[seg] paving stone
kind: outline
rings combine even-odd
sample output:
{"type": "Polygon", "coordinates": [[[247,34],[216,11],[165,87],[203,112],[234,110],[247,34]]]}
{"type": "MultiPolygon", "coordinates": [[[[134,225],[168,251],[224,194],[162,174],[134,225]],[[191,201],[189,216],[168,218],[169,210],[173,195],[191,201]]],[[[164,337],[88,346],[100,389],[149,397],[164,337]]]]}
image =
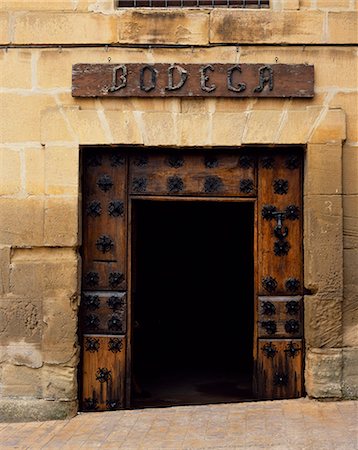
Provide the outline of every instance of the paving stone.
{"type": "Polygon", "coordinates": [[[31,449],[89,449],[93,448],[131,450],[232,450],[236,449],[313,450],[345,450],[358,449],[358,401],[322,402],[301,398],[303,399],[265,402],[176,407],[161,409],[132,410],[112,412],[79,414],[71,420],[21,423],[0,423],[0,449],[10,448],[31,449]]]}

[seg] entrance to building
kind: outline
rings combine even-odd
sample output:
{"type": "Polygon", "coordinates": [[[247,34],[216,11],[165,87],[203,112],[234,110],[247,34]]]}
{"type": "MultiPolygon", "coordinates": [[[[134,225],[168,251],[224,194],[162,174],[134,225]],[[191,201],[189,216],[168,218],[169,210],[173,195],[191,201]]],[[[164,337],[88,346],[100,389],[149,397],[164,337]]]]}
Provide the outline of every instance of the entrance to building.
{"type": "Polygon", "coordinates": [[[138,201],[134,203],[135,271],[132,299],[134,324],[132,350],[133,354],[132,405],[137,407],[226,402],[252,399],[254,295],[253,249],[254,203],[203,201],[138,201]]]}
{"type": "Polygon", "coordinates": [[[253,399],[295,398],[302,395],[303,327],[302,202],[302,153],[300,148],[260,149],[144,149],[116,147],[82,148],[83,200],[82,293],[80,311],[81,364],[79,373],[81,410],[94,411],[136,407],[225,402],[253,399]]]}

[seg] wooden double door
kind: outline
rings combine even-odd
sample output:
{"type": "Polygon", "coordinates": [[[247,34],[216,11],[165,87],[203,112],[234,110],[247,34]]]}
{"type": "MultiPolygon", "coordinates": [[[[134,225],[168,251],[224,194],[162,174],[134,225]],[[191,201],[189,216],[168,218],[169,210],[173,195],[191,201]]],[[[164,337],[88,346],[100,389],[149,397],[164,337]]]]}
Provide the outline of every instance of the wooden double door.
{"type": "MultiPolygon", "coordinates": [[[[252,335],[253,391],[258,399],[294,398],[303,395],[303,309],[302,222],[302,148],[259,149],[255,148],[186,150],[148,148],[144,149],[113,147],[82,148],[83,197],[82,294],[80,308],[80,325],[81,361],[79,373],[80,381],[80,404],[83,411],[114,410],[130,406],[132,355],[133,318],[132,295],[136,253],[133,236],[134,204],[139,201],[179,201],[244,202],[251,203],[254,212],[252,249],[254,265],[252,280],[252,307],[254,322],[252,335]]],[[[232,265],[236,261],[224,261],[232,265]]],[[[220,298],[216,307],[220,308],[220,298]]]]}

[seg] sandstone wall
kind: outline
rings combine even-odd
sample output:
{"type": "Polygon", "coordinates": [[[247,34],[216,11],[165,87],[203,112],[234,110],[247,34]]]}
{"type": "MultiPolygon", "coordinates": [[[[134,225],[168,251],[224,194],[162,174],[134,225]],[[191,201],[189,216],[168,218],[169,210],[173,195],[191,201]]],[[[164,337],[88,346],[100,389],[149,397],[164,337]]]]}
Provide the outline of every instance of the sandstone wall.
{"type": "Polygon", "coordinates": [[[21,419],[64,417],[75,413],[77,406],[77,386],[76,369],[78,361],[77,318],[80,264],[78,248],[81,242],[79,222],[79,146],[87,144],[129,144],[195,146],[259,144],[307,144],[304,192],[305,210],[305,284],[314,294],[305,298],[306,388],[310,396],[349,398],[358,396],[358,138],[357,121],[357,0],[273,0],[269,11],[213,9],[158,11],[115,10],[112,0],[3,1],[0,5],[0,137],[0,417],[21,419]],[[115,62],[309,63],[315,65],[315,99],[196,99],[73,99],[71,95],[71,67],[75,62],[104,63],[115,62]]]}

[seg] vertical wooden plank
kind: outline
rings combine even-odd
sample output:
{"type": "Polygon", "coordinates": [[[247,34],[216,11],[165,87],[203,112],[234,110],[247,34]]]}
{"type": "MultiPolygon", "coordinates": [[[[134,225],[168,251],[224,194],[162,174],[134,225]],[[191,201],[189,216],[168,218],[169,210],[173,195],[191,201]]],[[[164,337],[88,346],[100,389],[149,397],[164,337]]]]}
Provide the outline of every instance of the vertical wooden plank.
{"type": "Polygon", "coordinates": [[[126,219],[127,211],[126,205],[127,163],[125,154],[116,150],[90,148],[83,151],[84,179],[83,202],[83,285],[86,290],[124,290],[126,286],[126,219]]]}
{"type": "Polygon", "coordinates": [[[273,339],[271,340],[259,339],[258,343],[259,369],[260,376],[258,386],[258,394],[260,399],[273,399],[296,398],[301,396],[303,392],[302,387],[302,352],[303,354],[302,340],[298,339],[288,340],[279,340],[273,339]]]}
{"type": "Polygon", "coordinates": [[[257,337],[256,384],[259,398],[273,399],[278,398],[293,398],[302,395],[302,361],[303,343],[301,339],[303,331],[302,299],[303,289],[302,240],[302,157],[300,149],[289,148],[278,151],[268,151],[259,155],[258,168],[258,245],[257,314],[257,337]],[[300,349],[295,351],[296,343],[300,349]],[[262,338],[273,339],[269,341],[262,338]]]}
{"type": "Polygon", "coordinates": [[[83,375],[82,392],[82,409],[86,411],[92,411],[115,410],[124,406],[124,399],[125,387],[124,383],[125,367],[125,356],[126,352],[125,337],[113,335],[104,336],[94,335],[84,335],[82,342],[83,347],[82,370],[83,375]]]}
{"type": "Polygon", "coordinates": [[[259,242],[258,246],[259,260],[259,270],[258,291],[260,295],[295,295],[303,293],[302,272],[302,185],[301,181],[302,175],[302,156],[298,150],[283,151],[265,154],[259,158],[258,178],[258,210],[259,242]],[[278,212],[284,213],[281,234],[287,232],[287,236],[280,239],[275,234],[275,228],[278,224],[278,212]]]}

